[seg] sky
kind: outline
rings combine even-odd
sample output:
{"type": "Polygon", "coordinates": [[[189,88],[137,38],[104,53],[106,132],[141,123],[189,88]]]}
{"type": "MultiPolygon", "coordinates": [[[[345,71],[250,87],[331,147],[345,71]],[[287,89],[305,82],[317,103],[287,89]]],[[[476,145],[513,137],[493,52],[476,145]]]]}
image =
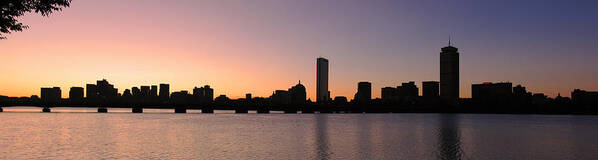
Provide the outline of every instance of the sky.
{"type": "Polygon", "coordinates": [[[0,95],[13,96],[40,95],[40,87],[61,86],[63,98],[67,98],[69,87],[82,86],[105,78],[122,92],[126,89],[136,86],[169,83],[171,91],[191,90],[196,86],[211,85],[216,95],[224,94],[232,98],[244,97],[246,92],[261,97],[270,96],[275,89],[287,89],[301,81],[306,87],[308,98],[315,99],[316,57],[329,58],[329,88],[331,95],[353,97],[359,81],[371,81],[373,97],[380,97],[380,89],[387,86],[397,86],[404,82],[415,81],[421,90],[421,81],[439,81],[439,48],[446,46],[450,35],[453,45],[460,51],[460,97],[471,97],[471,84],[486,82],[509,82],[527,87],[528,91],[545,93],[550,96],[569,96],[572,89],[598,90],[598,36],[598,1],[534,0],[520,1],[470,0],[466,1],[428,0],[414,1],[354,0],[202,0],[73,0],[70,7],[46,17],[34,14],[28,14],[18,19],[31,27],[25,31],[9,34],[5,40],[0,40],[0,95]]]}

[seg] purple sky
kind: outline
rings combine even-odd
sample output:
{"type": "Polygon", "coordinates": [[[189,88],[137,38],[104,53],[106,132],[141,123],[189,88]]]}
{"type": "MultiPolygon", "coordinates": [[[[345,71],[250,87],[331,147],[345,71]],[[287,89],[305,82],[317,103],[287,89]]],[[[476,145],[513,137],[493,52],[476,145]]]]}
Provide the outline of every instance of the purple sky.
{"type": "Polygon", "coordinates": [[[567,97],[574,88],[598,91],[598,53],[598,9],[598,1],[558,1],[544,0],[514,1],[489,1],[483,0],[457,1],[305,0],[257,0],[165,1],[143,0],[74,0],[70,7],[47,18],[34,15],[23,16],[22,22],[31,26],[29,30],[8,35],[7,39],[0,42],[6,62],[0,64],[0,75],[13,75],[0,77],[0,95],[25,96],[39,93],[39,86],[63,86],[63,95],[67,95],[69,86],[80,86],[104,78],[116,84],[120,92],[133,86],[171,82],[172,90],[190,90],[195,86],[209,84],[216,88],[216,94],[225,94],[231,97],[242,97],[246,92],[259,96],[269,96],[274,89],[286,89],[300,80],[305,84],[310,98],[315,98],[315,60],[322,55],[330,60],[330,95],[351,97],[356,91],[358,81],[370,81],[373,85],[373,97],[380,97],[380,87],[396,86],[403,82],[414,81],[421,87],[421,81],[439,80],[439,49],[447,44],[449,35],[461,54],[461,97],[469,97],[472,83],[508,81],[526,86],[529,90],[555,96],[558,92],[567,97]]]}

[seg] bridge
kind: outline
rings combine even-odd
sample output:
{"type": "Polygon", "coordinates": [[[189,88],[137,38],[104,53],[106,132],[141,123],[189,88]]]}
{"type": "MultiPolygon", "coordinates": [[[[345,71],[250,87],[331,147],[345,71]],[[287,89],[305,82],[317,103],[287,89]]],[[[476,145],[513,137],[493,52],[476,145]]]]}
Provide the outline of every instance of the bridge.
{"type": "MultiPolygon", "coordinates": [[[[52,108],[66,107],[73,108],[97,108],[97,113],[107,113],[110,108],[130,108],[132,113],[143,113],[143,109],[174,109],[174,113],[187,113],[188,110],[201,110],[201,113],[214,113],[214,110],[233,110],[237,113],[249,113],[250,110],[260,114],[266,114],[272,111],[280,111],[287,114],[300,113],[298,112],[305,113],[365,113],[360,109],[356,109],[348,105],[344,106],[320,105],[287,106],[277,105],[195,105],[183,106],[161,105],[133,106],[112,105],[108,106],[99,106],[81,105],[77,106],[63,105],[29,105],[9,104],[5,104],[0,106],[0,112],[2,112],[3,108],[12,107],[39,107],[42,112],[52,112],[52,108]]],[[[378,113],[388,113],[393,112],[390,110],[386,110],[378,113]]]]}
{"type": "MultiPolygon", "coordinates": [[[[110,108],[130,108],[132,113],[143,113],[144,109],[173,109],[175,113],[187,113],[188,110],[201,110],[201,113],[214,113],[214,110],[224,110],[235,111],[235,113],[249,113],[249,111],[253,111],[259,114],[266,114],[272,111],[279,111],[287,114],[306,113],[433,113],[439,113],[439,111],[431,108],[433,107],[423,107],[387,105],[370,105],[342,104],[316,104],[294,105],[283,105],[261,104],[214,104],[214,103],[206,105],[138,105],[140,104],[132,105],[70,105],[66,104],[50,105],[29,104],[9,103],[0,104],[0,112],[3,112],[3,108],[12,107],[39,107],[42,112],[52,112],[52,108],[64,107],[75,108],[97,108],[97,113],[107,113],[110,108]]],[[[437,108],[437,105],[432,108],[437,108]]]]}

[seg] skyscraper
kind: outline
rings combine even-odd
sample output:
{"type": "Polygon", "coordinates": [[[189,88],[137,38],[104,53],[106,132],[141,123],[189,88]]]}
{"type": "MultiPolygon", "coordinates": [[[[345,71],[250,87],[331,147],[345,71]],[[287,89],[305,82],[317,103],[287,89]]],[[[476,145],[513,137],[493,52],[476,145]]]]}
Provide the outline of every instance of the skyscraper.
{"type": "Polygon", "coordinates": [[[369,82],[359,82],[358,85],[358,90],[354,99],[355,99],[356,102],[362,104],[369,103],[371,100],[371,83],[369,82]]]}
{"type": "Polygon", "coordinates": [[[441,48],[440,59],[440,95],[442,99],[445,103],[454,104],[458,100],[459,96],[459,57],[458,48],[451,46],[449,39],[449,46],[441,48]]]}
{"type": "Polygon", "coordinates": [[[159,94],[159,96],[162,101],[166,101],[168,100],[170,95],[168,94],[170,93],[169,90],[169,84],[160,84],[159,91],[160,89],[159,94]]]}
{"type": "Polygon", "coordinates": [[[321,57],[317,59],[317,79],[316,84],[317,82],[316,95],[316,102],[321,103],[325,102],[329,100],[328,79],[328,60],[321,57]]]}

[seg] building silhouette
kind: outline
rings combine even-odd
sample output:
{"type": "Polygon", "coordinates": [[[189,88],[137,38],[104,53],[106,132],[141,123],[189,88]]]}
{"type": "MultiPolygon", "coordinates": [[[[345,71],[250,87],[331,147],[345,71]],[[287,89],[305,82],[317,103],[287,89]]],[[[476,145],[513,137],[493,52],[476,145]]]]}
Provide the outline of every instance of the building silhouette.
{"type": "Polygon", "coordinates": [[[158,96],[158,86],[156,85],[151,85],[150,92],[150,96],[153,98],[158,96]]]}
{"type": "Polygon", "coordinates": [[[496,83],[487,82],[480,84],[472,84],[472,101],[477,103],[497,105],[498,104],[510,104],[513,97],[513,90],[512,83],[506,82],[496,83]]]}
{"type": "Polygon", "coordinates": [[[381,97],[382,101],[387,102],[391,102],[395,101],[396,97],[396,88],[390,87],[385,87],[381,89],[381,97]]]}
{"type": "Polygon", "coordinates": [[[193,90],[193,95],[198,101],[199,99],[199,103],[203,104],[207,104],[213,102],[214,98],[213,90],[209,85],[205,85],[205,86],[199,88],[195,87],[193,90]]]}
{"type": "Polygon", "coordinates": [[[513,95],[514,97],[513,102],[514,104],[518,104],[520,108],[521,107],[530,106],[532,103],[532,93],[527,91],[526,89],[527,88],[520,85],[516,85],[518,86],[513,87],[513,95]]]}
{"type": "Polygon", "coordinates": [[[203,99],[207,102],[211,102],[215,99],[214,96],[214,89],[210,88],[210,86],[208,85],[206,85],[202,88],[204,88],[205,98],[203,99]]]}
{"type": "Polygon", "coordinates": [[[203,89],[197,87],[193,87],[195,88],[192,91],[192,98],[191,98],[194,104],[195,103],[200,103],[204,95],[203,90],[203,89]]]}
{"type": "Polygon", "coordinates": [[[214,102],[218,104],[225,104],[231,100],[225,95],[223,94],[221,95],[217,96],[219,97],[214,98],[214,102]]]}
{"type": "Polygon", "coordinates": [[[299,81],[297,85],[294,86],[289,89],[290,99],[291,104],[296,105],[302,105],[306,103],[306,88],[302,85],[300,81],[299,81]]]}
{"type": "Polygon", "coordinates": [[[137,98],[141,98],[141,90],[137,87],[132,87],[131,92],[132,92],[132,96],[137,99],[137,98]]]}
{"type": "Polygon", "coordinates": [[[93,84],[86,84],[86,99],[88,104],[93,104],[97,103],[98,99],[98,92],[97,85],[93,84]]]}
{"type": "Polygon", "coordinates": [[[440,82],[434,81],[425,81],[423,82],[422,83],[422,96],[425,97],[438,97],[439,95],[439,90],[440,82]]]}
{"type": "Polygon", "coordinates": [[[328,79],[329,67],[329,62],[327,59],[320,57],[321,58],[317,58],[317,65],[316,78],[317,76],[316,85],[316,102],[321,103],[327,102],[330,98],[330,93],[328,89],[328,83],[329,77],[328,79]]]}
{"type": "Polygon", "coordinates": [[[385,87],[381,89],[381,98],[383,102],[388,103],[402,103],[415,101],[415,100],[419,95],[419,90],[416,85],[414,81],[411,81],[406,83],[402,83],[402,85],[395,88],[391,87],[385,87]]]}
{"type": "Polygon", "coordinates": [[[449,39],[449,46],[441,48],[440,59],[440,95],[442,100],[446,103],[451,104],[455,104],[459,97],[459,55],[458,48],[451,46],[449,39]]]}
{"type": "Polygon", "coordinates": [[[275,90],[271,96],[270,97],[272,104],[277,105],[289,105],[291,100],[289,92],[285,90],[275,90]]]}
{"type": "Polygon", "coordinates": [[[169,97],[170,97],[169,84],[159,84],[160,89],[159,94],[160,99],[162,102],[167,101],[168,101],[169,97]]]}
{"type": "Polygon", "coordinates": [[[548,96],[547,96],[543,93],[533,93],[532,96],[532,104],[539,106],[543,106],[549,103],[549,99],[548,96]]]}
{"type": "Polygon", "coordinates": [[[334,99],[334,104],[346,104],[348,101],[347,97],[343,96],[336,96],[334,99]]]}
{"type": "Polygon", "coordinates": [[[104,79],[96,82],[96,86],[98,87],[98,94],[97,92],[98,97],[102,100],[106,100],[111,101],[115,99],[118,94],[118,89],[114,88],[114,85],[110,84],[106,79],[104,79]]]}
{"type": "Polygon", "coordinates": [[[117,89],[105,79],[101,80],[99,80],[96,82],[97,92],[96,91],[97,100],[102,103],[106,103],[115,101],[117,97],[118,93],[118,89],[117,89]]]}
{"type": "Polygon", "coordinates": [[[276,90],[269,98],[253,97],[250,93],[246,94],[244,99],[231,100],[223,94],[214,99],[214,90],[208,85],[199,88],[195,87],[191,96],[188,91],[184,90],[170,94],[169,84],[136,87],[125,89],[121,96],[116,88],[105,79],[99,80],[94,84],[86,84],[86,89],[79,87],[70,87],[68,101],[61,98],[61,91],[60,87],[41,88],[40,98],[34,95],[30,97],[12,97],[0,96],[0,107],[7,106],[37,106],[44,107],[42,112],[50,112],[50,107],[55,107],[59,105],[83,107],[99,107],[97,112],[107,112],[106,107],[131,107],[133,113],[142,113],[144,108],[165,108],[174,107],[176,113],[185,113],[187,109],[201,109],[203,113],[213,113],[214,109],[235,109],[236,113],[245,113],[249,110],[255,109],[259,113],[268,113],[272,110],[282,110],[286,113],[296,113],[300,111],[304,113],[365,113],[435,112],[446,113],[512,113],[519,114],[523,113],[556,114],[598,114],[598,92],[575,89],[571,94],[571,98],[559,96],[552,98],[542,93],[536,93],[528,92],[526,88],[520,85],[514,86],[509,82],[473,84],[471,88],[472,97],[459,99],[459,56],[458,49],[452,46],[449,41],[449,46],[441,48],[440,59],[440,81],[422,81],[422,97],[419,96],[419,90],[414,81],[403,83],[399,86],[381,88],[381,99],[372,99],[372,83],[364,81],[358,83],[357,92],[349,103],[346,97],[338,96],[331,100],[328,88],[328,60],[324,58],[317,58],[317,84],[316,91],[317,103],[307,100],[306,87],[300,82],[286,90],[276,90]],[[451,106],[439,107],[443,102],[451,106]]]}
{"type": "Polygon", "coordinates": [[[594,107],[598,106],[598,92],[587,91],[579,89],[575,89],[571,94],[571,99],[573,103],[574,104],[580,106],[594,106],[594,107]]]}
{"type": "Polygon", "coordinates": [[[171,94],[170,101],[171,103],[178,106],[181,105],[189,104],[189,102],[191,95],[189,95],[188,91],[184,90],[178,92],[174,92],[171,94]]]}
{"type": "Polygon", "coordinates": [[[371,83],[369,82],[359,82],[358,85],[358,90],[354,98],[357,103],[362,104],[366,104],[370,103],[371,99],[371,83]]]}
{"type": "Polygon", "coordinates": [[[305,86],[300,83],[300,80],[299,83],[294,86],[293,86],[287,90],[275,90],[271,96],[270,95],[270,100],[272,104],[277,105],[291,105],[295,106],[302,105],[306,104],[306,90],[305,86]]]}
{"type": "Polygon", "coordinates": [[[128,98],[132,97],[132,94],[130,89],[125,89],[122,95],[123,98],[128,98]]]}
{"type": "Polygon", "coordinates": [[[84,88],[80,87],[71,87],[69,93],[69,103],[73,105],[73,104],[78,105],[83,103],[84,99],[84,88]]]}
{"type": "Polygon", "coordinates": [[[215,99],[214,96],[214,91],[209,85],[205,85],[203,88],[204,95],[204,99],[203,99],[206,103],[210,103],[215,99]]]}
{"type": "Polygon", "coordinates": [[[404,83],[403,82],[401,86],[397,86],[397,90],[399,98],[410,97],[415,97],[419,96],[419,90],[417,86],[416,86],[414,81],[409,81],[411,82],[404,83]]]}
{"type": "Polygon", "coordinates": [[[41,100],[42,104],[47,105],[56,105],[60,103],[61,99],[61,91],[60,87],[55,87],[51,88],[41,88],[41,100]]]}
{"type": "Polygon", "coordinates": [[[150,86],[142,86],[140,87],[141,91],[141,96],[145,98],[151,97],[150,96],[150,86]]]}
{"type": "Polygon", "coordinates": [[[211,103],[213,99],[213,89],[211,89],[209,85],[205,85],[204,87],[199,87],[201,88],[195,87],[193,90],[193,98],[192,98],[195,103],[201,103],[205,104],[207,103],[211,103]]]}
{"type": "Polygon", "coordinates": [[[250,101],[252,98],[252,94],[250,93],[248,93],[245,95],[245,99],[248,101],[250,101]]]}
{"type": "Polygon", "coordinates": [[[513,88],[513,95],[518,97],[525,96],[529,94],[529,92],[527,92],[526,87],[520,86],[522,85],[518,85],[514,87],[513,88]]]}

